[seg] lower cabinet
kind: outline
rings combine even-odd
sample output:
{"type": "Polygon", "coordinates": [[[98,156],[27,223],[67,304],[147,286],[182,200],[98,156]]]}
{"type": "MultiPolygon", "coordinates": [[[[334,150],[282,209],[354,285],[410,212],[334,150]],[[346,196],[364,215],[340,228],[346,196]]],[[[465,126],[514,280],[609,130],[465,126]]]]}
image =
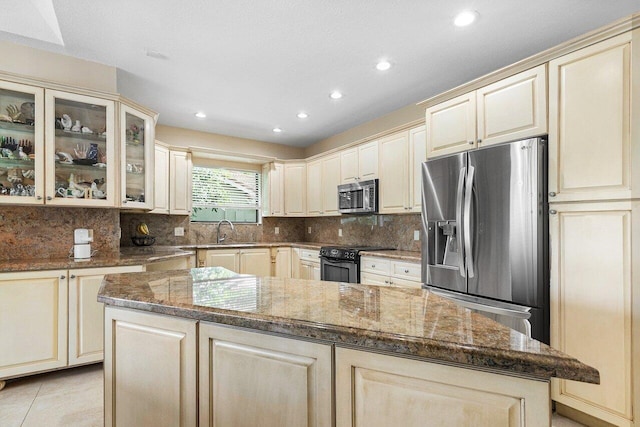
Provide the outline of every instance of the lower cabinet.
{"type": "Polygon", "coordinates": [[[199,426],[254,426],[269,427],[292,426],[332,426],[332,346],[328,345],[262,334],[201,322],[199,326],[199,426]]]}
{"type": "Polygon", "coordinates": [[[335,351],[336,427],[356,426],[383,427],[398,425],[409,426],[475,426],[479,427],[510,426],[549,426],[551,415],[548,382],[524,379],[455,367],[336,347],[335,351]]]}
{"type": "Polygon", "coordinates": [[[231,249],[220,249],[198,250],[198,267],[213,267],[217,266],[222,267],[240,274],[250,274],[258,276],[271,276],[271,256],[269,248],[231,249]]]}
{"type": "Polygon", "coordinates": [[[105,361],[104,365],[105,385],[105,426],[141,426],[168,427],[179,426],[188,427],[197,425],[197,377],[197,321],[108,307],[105,311],[105,361]]]}
{"type": "Polygon", "coordinates": [[[188,269],[196,267],[195,255],[191,256],[178,258],[155,262],[146,265],[146,271],[163,271],[181,269],[188,269]]]}
{"type": "Polygon", "coordinates": [[[271,251],[273,267],[273,276],[281,278],[292,278],[292,248],[288,247],[279,247],[277,248],[272,248],[271,251]]]}
{"type": "Polygon", "coordinates": [[[292,255],[292,278],[311,280],[320,280],[321,277],[320,266],[319,250],[307,248],[293,248],[292,255]]]}
{"type": "Polygon", "coordinates": [[[362,284],[386,286],[393,286],[422,288],[421,275],[421,264],[382,258],[363,256],[361,259],[361,274],[360,281],[362,284]]]}
{"type": "Polygon", "coordinates": [[[639,355],[640,331],[636,327],[640,319],[639,291],[633,270],[639,263],[640,202],[621,201],[601,203],[593,202],[554,204],[550,206],[551,284],[551,345],[599,370],[601,385],[595,385],[563,380],[553,380],[552,399],[561,404],[557,406],[558,411],[589,425],[593,421],[581,418],[580,414],[565,412],[568,407],[615,425],[630,427],[634,425],[634,407],[640,406],[639,355]]]}

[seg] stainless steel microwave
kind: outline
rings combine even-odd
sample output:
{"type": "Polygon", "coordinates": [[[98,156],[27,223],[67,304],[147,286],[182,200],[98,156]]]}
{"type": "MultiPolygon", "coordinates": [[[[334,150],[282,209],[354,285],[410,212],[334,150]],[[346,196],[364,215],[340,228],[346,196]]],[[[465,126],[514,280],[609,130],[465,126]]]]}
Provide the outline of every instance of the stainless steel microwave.
{"type": "Polygon", "coordinates": [[[378,179],[338,185],[338,205],[340,213],[362,214],[371,213],[377,213],[378,209],[378,179]]]}

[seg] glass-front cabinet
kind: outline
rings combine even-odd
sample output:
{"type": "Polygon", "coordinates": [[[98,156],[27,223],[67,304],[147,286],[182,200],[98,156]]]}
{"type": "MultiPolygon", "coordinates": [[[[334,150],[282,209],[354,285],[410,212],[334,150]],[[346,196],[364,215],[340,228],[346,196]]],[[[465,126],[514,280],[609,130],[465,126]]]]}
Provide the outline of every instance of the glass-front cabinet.
{"type": "Polygon", "coordinates": [[[148,209],[154,209],[153,196],[154,158],[154,121],[152,117],[125,104],[120,104],[121,174],[121,190],[120,199],[122,208],[148,209]]]}
{"type": "Polygon", "coordinates": [[[116,188],[115,182],[116,160],[114,136],[115,132],[115,101],[53,90],[47,90],[45,95],[47,152],[46,157],[46,203],[54,205],[91,206],[102,207],[115,206],[116,188]]]}
{"type": "Polygon", "coordinates": [[[0,203],[15,204],[43,204],[44,191],[44,90],[36,87],[9,82],[0,81],[0,203]]]}

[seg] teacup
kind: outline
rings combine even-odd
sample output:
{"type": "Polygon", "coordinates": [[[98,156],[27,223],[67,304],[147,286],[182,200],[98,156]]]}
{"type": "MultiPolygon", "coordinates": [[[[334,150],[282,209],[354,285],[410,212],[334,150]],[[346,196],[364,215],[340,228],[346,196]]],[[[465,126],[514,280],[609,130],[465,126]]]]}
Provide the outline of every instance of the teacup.
{"type": "Polygon", "coordinates": [[[84,191],[80,189],[75,189],[60,187],[62,188],[58,188],[57,192],[61,197],[74,198],[80,198],[84,196],[84,191]]]}
{"type": "Polygon", "coordinates": [[[100,190],[93,190],[92,193],[92,197],[98,199],[102,199],[106,198],[106,194],[104,191],[100,190]]]}

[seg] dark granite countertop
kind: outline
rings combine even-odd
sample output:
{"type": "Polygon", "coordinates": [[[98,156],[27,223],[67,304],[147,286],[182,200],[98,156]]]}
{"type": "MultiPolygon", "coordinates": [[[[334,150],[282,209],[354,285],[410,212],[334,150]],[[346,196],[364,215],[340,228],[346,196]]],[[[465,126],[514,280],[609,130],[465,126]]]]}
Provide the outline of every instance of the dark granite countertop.
{"type": "Polygon", "coordinates": [[[218,267],[164,272],[131,273],[106,276],[99,292],[98,300],[112,306],[123,307],[305,338],[323,340],[342,345],[490,371],[539,379],[554,377],[593,383],[599,383],[598,371],[561,352],[425,290],[320,281],[240,275],[218,267]]]}
{"type": "Polygon", "coordinates": [[[329,244],[316,243],[312,242],[231,242],[229,243],[224,243],[218,244],[214,243],[208,244],[196,244],[180,246],[186,250],[191,250],[222,249],[247,248],[260,248],[265,247],[269,248],[274,247],[294,247],[315,249],[319,249],[323,246],[328,246],[329,244]]]}
{"type": "Polygon", "coordinates": [[[99,254],[87,260],[76,260],[73,258],[55,258],[33,259],[6,260],[0,261],[0,272],[10,272],[29,271],[107,267],[140,265],[186,257],[194,255],[195,251],[180,249],[176,247],[164,246],[149,246],[147,247],[123,247],[118,254],[101,256],[99,254]]]}

